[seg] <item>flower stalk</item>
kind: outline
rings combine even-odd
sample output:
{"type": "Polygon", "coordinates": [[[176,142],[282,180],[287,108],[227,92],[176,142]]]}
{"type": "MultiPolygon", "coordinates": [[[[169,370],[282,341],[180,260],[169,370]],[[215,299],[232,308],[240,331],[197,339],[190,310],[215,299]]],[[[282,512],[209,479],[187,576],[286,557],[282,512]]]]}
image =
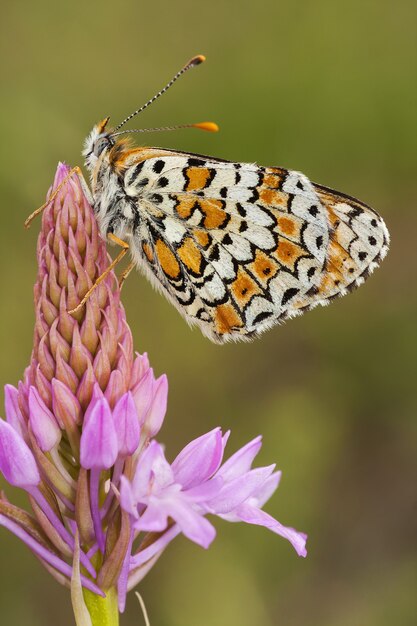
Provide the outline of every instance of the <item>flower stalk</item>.
{"type": "Polygon", "coordinates": [[[119,626],[119,620],[118,599],[117,590],[113,587],[108,590],[105,598],[99,596],[88,590],[84,590],[83,594],[86,606],[90,616],[92,626],[119,626]]]}
{"type": "MultiPolygon", "coordinates": [[[[133,340],[120,299],[120,290],[114,273],[110,273],[73,317],[68,311],[74,309],[110,263],[105,244],[100,237],[94,215],[77,177],[69,178],[44,211],[37,249],[38,275],[34,290],[35,316],[34,341],[30,364],[17,388],[5,385],[5,420],[0,420],[0,470],[10,485],[25,490],[31,509],[30,513],[13,505],[0,492],[0,524],[25,542],[52,576],[70,589],[76,626],[116,626],[125,607],[127,594],[148,573],[170,542],[180,533],[207,549],[216,535],[208,516],[212,514],[230,522],[243,521],[265,527],[288,539],[300,556],[306,556],[305,535],[283,525],[263,511],[263,506],[278,486],[281,475],[273,465],[252,469],[253,462],[261,447],[261,438],[256,438],[222,463],[229,434],[217,428],[190,442],[170,464],[156,438],[162,425],[167,407],[168,382],[165,374],[156,379],[146,354],[133,353],[133,340]]],[[[54,190],[68,177],[69,168],[59,165],[53,186],[54,190]]]]}

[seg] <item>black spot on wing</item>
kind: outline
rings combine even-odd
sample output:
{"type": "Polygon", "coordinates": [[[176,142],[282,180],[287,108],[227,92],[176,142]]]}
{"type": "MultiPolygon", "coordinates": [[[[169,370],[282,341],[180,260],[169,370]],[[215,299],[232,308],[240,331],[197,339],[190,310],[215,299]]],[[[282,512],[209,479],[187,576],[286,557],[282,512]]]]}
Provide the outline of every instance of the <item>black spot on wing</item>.
{"type": "Polygon", "coordinates": [[[165,165],[165,161],[161,159],[158,159],[153,165],[153,171],[158,174],[162,171],[165,165]]]}
{"type": "Polygon", "coordinates": [[[164,176],[163,176],[158,179],[157,184],[158,187],[162,187],[162,188],[167,186],[169,182],[168,178],[167,178],[164,176]]]}
{"type": "Polygon", "coordinates": [[[284,305],[291,299],[299,292],[299,289],[295,288],[288,288],[284,293],[282,298],[281,305],[284,305]]]}
{"type": "Polygon", "coordinates": [[[270,311],[266,311],[259,313],[254,319],[251,325],[256,325],[272,316],[274,314],[270,311]]]}
{"type": "Polygon", "coordinates": [[[193,158],[189,158],[187,162],[187,165],[190,167],[194,166],[197,167],[203,167],[206,165],[206,161],[203,159],[193,158]]]}
{"type": "Polygon", "coordinates": [[[214,244],[209,254],[209,260],[212,261],[218,261],[220,257],[220,253],[219,246],[216,242],[216,244],[214,244]]]}

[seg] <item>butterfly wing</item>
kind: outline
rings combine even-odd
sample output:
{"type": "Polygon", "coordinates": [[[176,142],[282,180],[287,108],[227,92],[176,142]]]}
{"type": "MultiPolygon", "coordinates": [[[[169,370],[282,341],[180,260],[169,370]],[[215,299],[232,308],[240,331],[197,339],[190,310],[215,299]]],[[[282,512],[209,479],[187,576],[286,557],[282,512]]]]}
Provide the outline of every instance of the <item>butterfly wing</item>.
{"type": "Polygon", "coordinates": [[[218,342],[254,337],[277,323],[345,293],[360,284],[379,263],[388,250],[388,233],[383,221],[375,211],[359,201],[311,182],[304,174],[276,167],[266,168],[251,164],[234,163],[196,155],[142,149],[125,170],[123,183],[125,192],[136,206],[141,220],[131,239],[134,257],[155,285],[162,290],[191,324],[197,324],[210,339],[218,342]]]}

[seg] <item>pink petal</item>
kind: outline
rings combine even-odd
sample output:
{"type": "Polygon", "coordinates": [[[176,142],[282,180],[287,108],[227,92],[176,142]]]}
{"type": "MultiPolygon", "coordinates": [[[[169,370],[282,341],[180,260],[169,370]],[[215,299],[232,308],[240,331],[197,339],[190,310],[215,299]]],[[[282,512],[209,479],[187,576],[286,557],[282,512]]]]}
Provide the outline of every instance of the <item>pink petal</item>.
{"type": "Polygon", "coordinates": [[[99,401],[104,399],[105,397],[98,383],[94,383],[93,392],[88,406],[85,412],[83,422],[83,428],[84,428],[89,419],[92,412],[98,402],[99,401]]]}
{"type": "Polygon", "coordinates": [[[180,500],[176,500],[171,503],[169,511],[169,515],[178,523],[184,535],[190,540],[207,549],[216,536],[216,531],[210,522],[201,515],[194,511],[191,507],[187,506],[180,500]]]}
{"type": "Polygon", "coordinates": [[[5,393],[5,407],[6,419],[23,438],[27,438],[27,431],[26,424],[18,403],[18,390],[13,386],[9,384],[6,384],[4,389],[5,393]]]}
{"type": "Polygon", "coordinates": [[[159,457],[165,458],[162,447],[154,439],[140,456],[137,465],[134,477],[132,483],[132,487],[134,495],[135,501],[138,502],[139,498],[149,493],[150,489],[150,482],[153,475],[153,467],[159,457]]]}
{"type": "Polygon", "coordinates": [[[120,505],[127,513],[135,518],[138,518],[137,503],[135,500],[132,489],[131,484],[125,476],[121,476],[120,483],[120,505]]]}
{"type": "MultiPolygon", "coordinates": [[[[172,469],[170,465],[166,459],[161,448],[163,454],[159,454],[155,459],[152,468],[152,491],[154,492],[159,491],[167,487],[172,485],[174,482],[174,475],[172,469]]],[[[178,484],[178,490],[180,487],[178,484]]]]}
{"type": "Polygon", "coordinates": [[[155,382],[153,388],[153,398],[147,415],[145,420],[146,424],[146,430],[149,434],[150,437],[154,437],[159,431],[162,425],[166,412],[167,407],[168,385],[168,380],[166,375],[161,375],[155,382]]]}
{"type": "Polygon", "coordinates": [[[183,534],[192,541],[207,549],[215,536],[215,530],[211,523],[200,514],[196,512],[179,491],[172,489],[170,493],[164,494],[163,499],[159,500],[153,496],[151,503],[135,525],[136,530],[143,530],[160,532],[167,528],[169,517],[177,522],[183,534]]]}
{"type": "Polygon", "coordinates": [[[0,419],[0,470],[9,484],[26,489],[38,485],[40,481],[40,477],[34,456],[28,446],[23,439],[8,422],[0,419]]]}
{"type": "Polygon", "coordinates": [[[292,544],[298,555],[304,557],[307,555],[306,544],[307,536],[303,533],[299,532],[292,528],[284,526],[270,515],[260,509],[246,504],[243,504],[235,510],[235,514],[243,521],[247,523],[264,526],[273,532],[280,535],[288,540],[292,544]]]}
{"type": "Polygon", "coordinates": [[[198,485],[184,492],[187,497],[191,499],[195,503],[203,503],[213,499],[221,490],[224,484],[222,477],[214,476],[214,477],[200,485],[198,485]]]}
{"type": "Polygon", "coordinates": [[[139,423],[141,425],[143,424],[151,405],[154,380],[153,368],[149,368],[144,375],[132,390],[132,393],[136,407],[139,423]]]}
{"type": "Polygon", "coordinates": [[[138,447],[140,438],[140,430],[136,407],[131,392],[126,392],[119,400],[116,404],[113,410],[113,419],[118,441],[119,454],[126,456],[133,454],[138,447]]]}
{"type": "Polygon", "coordinates": [[[139,531],[156,532],[162,532],[168,527],[168,516],[169,514],[163,506],[158,505],[157,500],[154,504],[149,504],[144,512],[139,519],[134,525],[135,529],[139,531]]]}
{"type": "Polygon", "coordinates": [[[104,397],[95,403],[89,415],[88,421],[84,423],[81,437],[80,452],[80,459],[82,467],[86,469],[97,469],[101,470],[110,468],[116,460],[118,452],[118,443],[112,415],[110,408],[106,399],[104,397]]]}
{"type": "Polygon", "coordinates": [[[272,474],[260,487],[256,492],[254,499],[256,500],[256,505],[261,509],[264,505],[270,498],[273,494],[277,488],[280,482],[282,473],[281,471],[277,471],[272,474]]]}
{"type": "Polygon", "coordinates": [[[143,550],[139,551],[138,553],[131,557],[131,570],[133,570],[145,563],[159,552],[163,550],[181,531],[179,526],[176,524],[169,528],[166,532],[149,546],[143,550]]]}
{"type": "Polygon", "coordinates": [[[150,367],[149,362],[148,356],[146,352],[142,355],[136,352],[136,357],[134,360],[132,368],[132,380],[135,384],[139,382],[143,377],[150,367]]]}
{"type": "Polygon", "coordinates": [[[222,434],[220,428],[216,428],[204,435],[203,435],[189,443],[179,454],[172,464],[172,469],[174,473],[175,481],[181,484],[184,489],[189,489],[198,485],[209,479],[216,471],[220,466],[223,454],[223,447],[222,434]]]}
{"type": "Polygon", "coordinates": [[[52,450],[61,440],[61,430],[56,421],[54,416],[45,404],[34,386],[31,386],[29,390],[29,411],[30,415],[29,420],[32,431],[41,450],[45,452],[52,450]]]}
{"type": "Polygon", "coordinates": [[[262,445],[262,437],[258,436],[243,447],[230,457],[223,465],[218,472],[218,475],[221,475],[225,481],[229,481],[249,471],[254,459],[258,453],[262,445]]]}
{"type": "Polygon", "coordinates": [[[270,476],[275,466],[257,468],[248,472],[242,476],[240,476],[225,484],[216,497],[206,503],[206,505],[209,511],[216,514],[222,514],[232,512],[238,506],[250,497],[255,495],[257,491],[270,476]]]}

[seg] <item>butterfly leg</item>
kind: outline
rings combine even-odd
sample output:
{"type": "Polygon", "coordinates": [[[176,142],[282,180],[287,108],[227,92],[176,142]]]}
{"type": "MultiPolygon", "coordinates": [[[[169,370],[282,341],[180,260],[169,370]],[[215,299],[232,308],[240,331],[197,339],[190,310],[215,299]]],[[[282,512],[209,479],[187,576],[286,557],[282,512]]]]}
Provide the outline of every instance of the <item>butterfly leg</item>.
{"type": "Polygon", "coordinates": [[[124,283],[127,278],[135,266],[135,262],[131,262],[122,273],[119,278],[119,289],[121,290],[124,283]]]}
{"type": "Polygon", "coordinates": [[[90,289],[86,293],[78,305],[74,308],[68,311],[69,314],[74,314],[78,312],[84,305],[93,292],[98,286],[118,264],[122,260],[129,250],[130,245],[126,242],[120,239],[112,233],[108,233],[108,239],[112,242],[120,246],[122,249],[114,260],[110,264],[106,269],[97,279],[90,289]]]}
{"type": "Polygon", "coordinates": [[[57,187],[48,199],[42,206],[35,210],[32,214],[28,216],[24,223],[25,228],[29,228],[31,223],[35,217],[42,213],[53,200],[62,188],[71,177],[75,174],[77,175],[79,179],[84,192],[88,199],[91,205],[93,201],[91,193],[85,180],[82,173],[81,169],[77,166],[73,167],[64,179],[57,187]]]}

